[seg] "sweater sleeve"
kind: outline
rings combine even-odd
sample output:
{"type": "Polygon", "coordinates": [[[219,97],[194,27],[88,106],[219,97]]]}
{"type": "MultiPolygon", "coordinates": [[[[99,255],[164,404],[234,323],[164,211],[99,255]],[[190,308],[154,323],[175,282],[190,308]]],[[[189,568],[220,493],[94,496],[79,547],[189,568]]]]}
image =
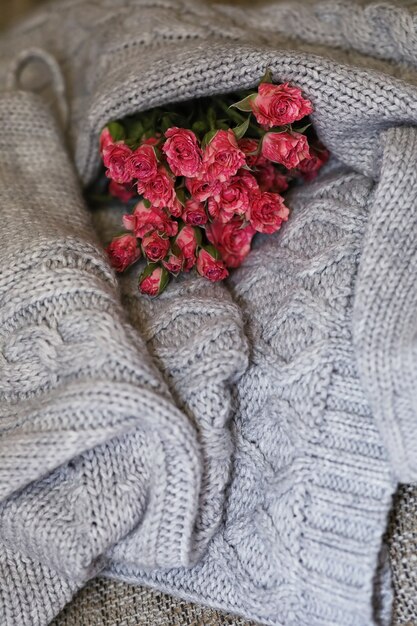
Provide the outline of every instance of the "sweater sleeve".
{"type": "Polygon", "coordinates": [[[382,136],[383,156],[379,183],[370,199],[369,220],[363,243],[363,248],[356,286],[353,329],[358,361],[367,394],[398,480],[404,483],[417,481],[417,357],[417,129],[405,126],[386,131],[382,136]]]}

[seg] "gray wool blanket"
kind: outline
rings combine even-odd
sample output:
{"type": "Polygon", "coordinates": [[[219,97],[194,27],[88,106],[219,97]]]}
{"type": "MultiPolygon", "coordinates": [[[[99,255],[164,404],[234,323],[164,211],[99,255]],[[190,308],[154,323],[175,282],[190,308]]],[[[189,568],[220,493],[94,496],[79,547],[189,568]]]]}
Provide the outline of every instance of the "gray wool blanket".
{"type": "Polygon", "coordinates": [[[268,2],[239,8],[187,0],[55,0],[0,40],[0,626],[45,626],[88,579],[98,574],[147,585],[272,626],[363,626],[388,623],[391,599],[389,574],[382,539],[397,483],[417,481],[417,16],[409,2],[268,2]],[[81,193],[99,172],[98,133],[107,121],[165,103],[255,86],[269,66],[276,81],[288,81],[300,87],[314,105],[313,123],[334,157],[316,181],[295,190],[288,200],[293,215],[278,235],[260,238],[245,264],[224,284],[210,284],[191,274],[176,281],[154,302],[136,292],[137,269],[117,280],[102,251],[101,239],[117,226],[117,211],[89,212],[81,193]]]}

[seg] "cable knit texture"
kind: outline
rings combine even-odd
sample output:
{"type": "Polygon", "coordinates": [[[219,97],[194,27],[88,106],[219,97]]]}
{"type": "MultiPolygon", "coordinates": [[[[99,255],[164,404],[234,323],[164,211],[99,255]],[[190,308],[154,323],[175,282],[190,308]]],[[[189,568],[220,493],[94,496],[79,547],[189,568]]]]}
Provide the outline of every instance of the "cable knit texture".
{"type": "Polygon", "coordinates": [[[390,608],[389,578],[381,542],[397,481],[417,481],[416,367],[417,159],[416,17],[408,3],[276,2],[244,9],[189,0],[56,0],[0,39],[0,196],[3,220],[0,230],[0,457],[0,623],[6,626],[45,626],[86,581],[97,574],[143,584],[274,626],[364,626],[386,623],[390,608]],[[209,284],[194,275],[181,276],[157,301],[137,294],[137,267],[116,280],[100,248],[119,226],[117,207],[89,213],[81,191],[99,172],[98,135],[107,121],[160,104],[255,86],[268,66],[275,81],[290,81],[301,88],[314,105],[313,124],[334,157],[317,180],[290,193],[291,218],[278,235],[257,238],[254,251],[226,284],[209,284]]]}

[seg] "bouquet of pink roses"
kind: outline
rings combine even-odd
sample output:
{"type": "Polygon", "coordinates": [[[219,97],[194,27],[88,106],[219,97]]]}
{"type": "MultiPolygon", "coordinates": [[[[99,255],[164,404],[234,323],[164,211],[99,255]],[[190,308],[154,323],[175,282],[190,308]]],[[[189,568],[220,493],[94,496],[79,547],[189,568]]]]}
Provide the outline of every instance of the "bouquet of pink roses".
{"type": "Polygon", "coordinates": [[[189,271],[195,266],[198,273],[212,282],[222,280],[228,276],[228,269],[238,267],[249,253],[255,232],[274,234],[288,218],[289,212],[281,194],[287,190],[291,182],[301,178],[311,180],[328,157],[328,151],[319,144],[309,125],[302,120],[312,112],[312,105],[297,88],[287,84],[273,85],[267,72],[257,90],[245,94],[236,102],[236,95],[222,95],[156,109],[110,124],[101,132],[100,149],[109,182],[108,192],[127,205],[129,209],[123,217],[124,232],[112,240],[106,250],[116,271],[124,271],[143,256],[148,264],[139,279],[139,291],[155,297],[166,288],[170,276],[189,271]]]}

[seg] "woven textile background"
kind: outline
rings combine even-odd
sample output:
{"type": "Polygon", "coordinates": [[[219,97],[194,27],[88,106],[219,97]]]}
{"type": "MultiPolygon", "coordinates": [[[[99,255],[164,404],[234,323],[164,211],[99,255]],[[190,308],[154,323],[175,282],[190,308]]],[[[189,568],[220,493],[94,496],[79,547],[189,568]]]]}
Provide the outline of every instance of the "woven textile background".
{"type": "Polygon", "coordinates": [[[247,622],[235,616],[224,615],[215,610],[205,608],[176,599],[162,593],[135,586],[104,579],[96,579],[81,591],[74,600],[53,623],[52,626],[256,626],[255,622],[247,622]]]}
{"type": "MultiPolygon", "coordinates": [[[[105,579],[96,579],[80,592],[73,601],[54,622],[52,626],[254,626],[254,622],[246,622],[240,618],[223,615],[217,611],[186,603],[161,593],[105,579]]],[[[397,493],[387,538],[390,554],[395,593],[393,625],[417,626],[417,487],[403,486],[397,493]]],[[[0,28],[15,20],[34,6],[40,4],[43,0],[1,0],[0,28]]],[[[243,4],[249,0],[240,0],[243,4]]],[[[410,6],[416,3],[408,2],[410,6]]]]}

